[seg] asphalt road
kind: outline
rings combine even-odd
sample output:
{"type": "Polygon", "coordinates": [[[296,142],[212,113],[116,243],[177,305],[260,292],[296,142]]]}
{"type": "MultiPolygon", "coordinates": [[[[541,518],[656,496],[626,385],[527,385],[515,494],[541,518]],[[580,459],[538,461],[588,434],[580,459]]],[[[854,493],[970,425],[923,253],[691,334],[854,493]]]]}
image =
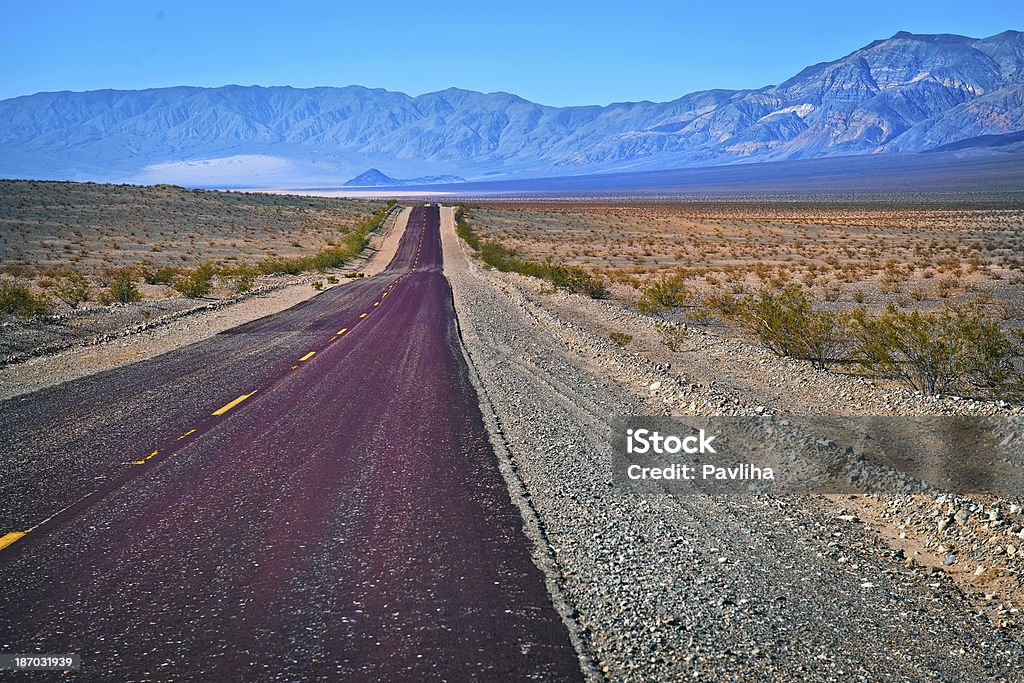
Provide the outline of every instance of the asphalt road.
{"type": "Polygon", "coordinates": [[[0,653],[80,653],[83,680],[575,680],[582,677],[566,629],[552,606],[493,455],[461,352],[450,288],[441,270],[438,208],[417,207],[393,263],[382,273],[325,292],[298,306],[156,358],[0,403],[0,546],[0,621],[0,653]]]}

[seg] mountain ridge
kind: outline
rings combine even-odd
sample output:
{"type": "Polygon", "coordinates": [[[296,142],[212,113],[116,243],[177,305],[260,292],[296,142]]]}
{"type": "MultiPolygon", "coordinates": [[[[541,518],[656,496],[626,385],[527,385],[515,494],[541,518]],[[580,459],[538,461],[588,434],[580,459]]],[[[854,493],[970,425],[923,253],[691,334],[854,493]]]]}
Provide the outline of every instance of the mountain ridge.
{"type": "Polygon", "coordinates": [[[966,139],[1024,131],[1024,33],[1010,30],[981,39],[951,34],[912,34],[901,31],[837,59],[808,66],[779,84],[744,90],[715,89],[690,93],[668,102],[643,101],[568,107],[543,106],[506,92],[481,93],[455,87],[416,96],[363,86],[301,88],[228,85],[217,88],[186,86],[129,91],[116,90],[40,93],[0,101],[0,176],[141,182],[175,182],[188,185],[324,183],[335,184],[369,168],[382,168],[388,177],[461,176],[469,178],[520,177],[662,169],[864,154],[926,151],[966,139]]]}

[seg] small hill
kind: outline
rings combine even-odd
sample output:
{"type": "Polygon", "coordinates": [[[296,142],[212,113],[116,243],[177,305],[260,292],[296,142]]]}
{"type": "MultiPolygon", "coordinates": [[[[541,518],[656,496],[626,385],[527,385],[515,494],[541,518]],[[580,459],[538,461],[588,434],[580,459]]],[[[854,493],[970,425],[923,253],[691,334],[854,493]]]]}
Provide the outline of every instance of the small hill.
{"type": "Polygon", "coordinates": [[[465,180],[459,176],[449,175],[425,176],[411,179],[398,179],[388,176],[376,168],[371,168],[355,177],[344,183],[345,187],[368,187],[420,185],[428,185],[462,182],[465,180]]]}

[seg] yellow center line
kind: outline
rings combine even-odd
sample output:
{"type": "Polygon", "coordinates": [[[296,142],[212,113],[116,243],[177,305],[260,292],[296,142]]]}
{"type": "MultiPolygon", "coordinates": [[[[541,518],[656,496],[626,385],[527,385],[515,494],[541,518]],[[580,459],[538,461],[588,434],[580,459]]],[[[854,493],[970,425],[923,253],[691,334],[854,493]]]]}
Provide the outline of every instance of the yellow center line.
{"type": "Polygon", "coordinates": [[[26,532],[10,532],[0,537],[0,550],[1,550],[12,544],[16,541],[25,536],[26,532]]]}
{"type": "Polygon", "coordinates": [[[187,437],[196,431],[196,429],[190,429],[190,430],[186,432],[177,438],[179,441],[187,437]]]}
{"type": "Polygon", "coordinates": [[[337,335],[341,335],[345,333],[348,329],[349,328],[342,328],[337,334],[337,335]]]}
{"type": "Polygon", "coordinates": [[[315,351],[311,351],[300,358],[300,362],[303,362],[307,360],[316,354],[316,352],[315,351]]]}
{"type": "Polygon", "coordinates": [[[294,365],[289,369],[294,370],[298,368],[298,365],[294,365]]]}
{"type": "Polygon", "coordinates": [[[363,313],[358,317],[361,319],[367,317],[367,313],[363,313]]]}
{"type": "Polygon", "coordinates": [[[218,416],[224,414],[254,394],[255,392],[241,395],[238,397],[212,413],[213,416],[218,416]]]}
{"type": "Polygon", "coordinates": [[[373,306],[375,306],[373,307],[379,306],[380,302],[378,301],[379,302],[374,302],[373,306]]]}

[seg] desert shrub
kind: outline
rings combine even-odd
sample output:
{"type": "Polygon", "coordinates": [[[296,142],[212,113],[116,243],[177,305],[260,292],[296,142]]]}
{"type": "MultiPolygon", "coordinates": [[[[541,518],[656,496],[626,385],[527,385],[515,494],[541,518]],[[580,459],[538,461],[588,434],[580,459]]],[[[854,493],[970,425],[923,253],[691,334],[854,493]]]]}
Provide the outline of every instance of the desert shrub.
{"type": "Polygon", "coordinates": [[[618,346],[625,348],[633,340],[633,336],[627,333],[615,331],[609,334],[609,339],[618,346]]]}
{"type": "Polygon", "coordinates": [[[253,286],[257,273],[251,266],[239,266],[233,273],[232,279],[234,287],[236,293],[243,293],[249,291],[253,286]]]}
{"type": "Polygon", "coordinates": [[[541,268],[540,276],[549,281],[557,288],[563,289],[572,293],[582,294],[594,299],[602,299],[608,297],[608,290],[602,279],[589,273],[581,267],[561,264],[554,264],[548,261],[541,268]]]}
{"type": "Polygon", "coordinates": [[[542,279],[551,283],[555,288],[588,296],[596,300],[608,297],[608,290],[603,280],[580,267],[554,262],[550,258],[544,261],[532,261],[519,258],[514,251],[495,241],[480,243],[479,256],[486,264],[502,272],[513,272],[542,279]]]}
{"type": "Polygon", "coordinates": [[[314,255],[291,258],[275,257],[265,259],[257,264],[256,269],[259,273],[267,275],[278,274],[296,275],[310,271],[325,272],[329,269],[339,267],[364,250],[369,243],[371,233],[380,227],[391,208],[397,202],[391,201],[381,209],[346,232],[340,244],[323,250],[314,255]]]}
{"type": "Polygon", "coordinates": [[[1003,328],[999,321],[979,308],[960,309],[948,308],[937,312],[903,311],[890,304],[885,313],[873,317],[861,309],[856,312],[857,343],[853,357],[869,371],[900,380],[910,388],[932,395],[974,388],[996,395],[1019,396],[1022,392],[1021,360],[1024,355],[1024,339],[1019,332],[1011,332],[1003,328]]]}
{"type": "Polygon", "coordinates": [[[323,289],[324,285],[322,280],[316,280],[311,282],[311,284],[312,288],[319,291],[323,289]]]}
{"type": "Polygon", "coordinates": [[[212,287],[214,271],[213,267],[209,263],[204,263],[188,273],[180,276],[175,281],[173,287],[184,296],[190,298],[200,298],[206,296],[210,291],[212,287]]]}
{"type": "Polygon", "coordinates": [[[140,267],[140,274],[145,282],[151,285],[164,285],[169,286],[173,284],[180,271],[176,268],[167,266],[157,266],[151,263],[143,263],[140,267]]]}
{"type": "Polygon", "coordinates": [[[326,278],[326,282],[330,284],[337,284],[339,281],[337,277],[332,275],[326,278]]]}
{"type": "Polygon", "coordinates": [[[723,317],[735,321],[757,338],[760,344],[777,355],[811,361],[816,368],[828,368],[840,359],[847,337],[845,318],[827,309],[817,308],[801,287],[791,284],[780,290],[764,289],[756,295],[718,301],[717,309],[723,317]]]}
{"type": "Polygon", "coordinates": [[[113,273],[109,280],[109,284],[107,288],[107,297],[110,301],[124,303],[129,303],[137,301],[142,298],[133,278],[133,272],[129,269],[123,269],[113,273]]]}
{"type": "Polygon", "coordinates": [[[686,325],[672,322],[666,322],[659,325],[657,329],[662,343],[672,352],[676,352],[681,350],[689,336],[689,331],[686,325]]]}
{"type": "Polygon", "coordinates": [[[458,205],[455,210],[456,234],[463,240],[474,250],[480,250],[480,243],[479,239],[466,220],[466,208],[462,205],[458,205]]]}
{"type": "Polygon", "coordinates": [[[657,279],[646,285],[641,291],[641,296],[637,303],[642,313],[649,313],[664,309],[673,309],[688,304],[690,298],[685,288],[685,281],[686,275],[683,271],[670,274],[663,274],[657,279]]]}
{"type": "Polygon", "coordinates": [[[47,315],[52,309],[52,304],[46,296],[34,294],[28,287],[11,281],[0,281],[0,314],[10,314],[25,318],[39,317],[47,315]]]}
{"type": "Polygon", "coordinates": [[[78,273],[71,273],[55,278],[49,290],[57,297],[72,309],[76,309],[82,303],[91,300],[92,290],[90,284],[84,276],[78,273]]]}

